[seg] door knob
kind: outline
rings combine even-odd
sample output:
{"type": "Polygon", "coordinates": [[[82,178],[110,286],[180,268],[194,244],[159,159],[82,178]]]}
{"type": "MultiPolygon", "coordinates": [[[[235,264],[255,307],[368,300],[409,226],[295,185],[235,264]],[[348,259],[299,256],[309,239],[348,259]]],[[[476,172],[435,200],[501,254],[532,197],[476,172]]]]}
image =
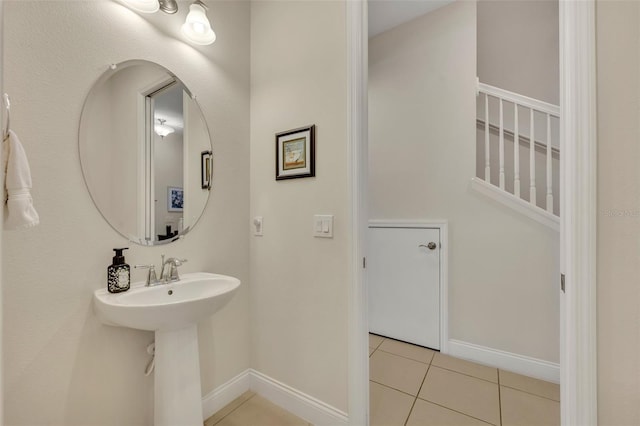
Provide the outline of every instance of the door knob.
{"type": "Polygon", "coordinates": [[[424,244],[420,244],[419,247],[422,247],[427,248],[431,250],[435,250],[437,246],[438,245],[434,242],[430,242],[426,245],[424,244]]]}

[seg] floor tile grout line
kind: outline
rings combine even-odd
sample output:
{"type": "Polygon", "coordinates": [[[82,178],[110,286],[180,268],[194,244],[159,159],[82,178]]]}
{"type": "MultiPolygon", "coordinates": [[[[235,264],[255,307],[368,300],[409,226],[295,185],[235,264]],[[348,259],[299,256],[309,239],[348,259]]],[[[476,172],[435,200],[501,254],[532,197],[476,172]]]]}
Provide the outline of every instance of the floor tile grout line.
{"type": "Polygon", "coordinates": [[[429,364],[426,371],[420,386],[417,392],[412,405],[409,411],[406,419],[404,423],[404,426],[406,426],[414,408],[417,400],[422,388],[423,387],[426,380],[426,378],[430,369],[431,365],[429,364]]]}
{"type": "Polygon", "coordinates": [[[504,387],[513,390],[518,391],[523,393],[541,398],[547,400],[555,402],[560,403],[560,401],[555,399],[544,396],[528,391],[518,388],[512,386],[504,385],[500,384],[501,387],[504,387]]]}
{"type": "Polygon", "coordinates": [[[474,378],[480,380],[490,383],[494,384],[498,384],[499,383],[493,381],[478,377],[473,375],[448,368],[437,365],[432,362],[431,365],[438,368],[452,372],[460,374],[465,376],[474,378]]]}
{"type": "Polygon", "coordinates": [[[375,346],[374,350],[377,350],[380,346],[387,338],[373,333],[369,333],[370,336],[372,334],[378,337],[382,338],[382,339],[379,344],[375,346]]]}
{"type": "MultiPolygon", "coordinates": [[[[510,389],[520,391],[528,394],[560,403],[560,401],[556,399],[545,396],[513,386],[508,385],[500,383],[500,371],[505,371],[512,374],[518,374],[514,373],[504,370],[498,369],[498,382],[499,386],[503,386],[510,389]]],[[[548,383],[557,385],[555,383],[524,375],[520,375],[526,378],[537,380],[544,383],[548,383]]]]}
{"type": "Polygon", "coordinates": [[[378,382],[374,380],[370,379],[370,382],[372,382],[390,389],[400,392],[404,394],[412,397],[417,398],[417,394],[415,395],[413,395],[407,392],[382,383],[378,382]]]}
{"type": "Polygon", "coordinates": [[[376,349],[376,351],[379,350],[388,354],[394,355],[407,359],[418,362],[423,363],[421,364],[431,365],[431,361],[432,361],[434,356],[432,356],[430,361],[428,362],[426,362],[418,360],[399,354],[382,349],[376,349]]]}
{"type": "MultiPolygon", "coordinates": [[[[483,381],[501,386],[528,394],[552,401],[560,403],[560,401],[556,399],[545,396],[529,391],[523,389],[508,385],[500,384],[499,380],[496,382],[479,377],[473,375],[437,365],[438,364],[433,364],[433,359],[430,365],[438,368],[470,377],[478,379],[483,381]]],[[[524,377],[532,378],[533,377],[525,376],[524,377]]],[[[499,377],[499,368],[498,371],[498,379],[499,377]]],[[[550,382],[542,381],[548,383],[554,383],[550,382]]],[[[540,380],[539,378],[535,380],[540,380]]],[[[380,350],[384,352],[386,351],[380,350]]]]}
{"type": "Polygon", "coordinates": [[[384,339],[373,349],[382,351],[388,353],[399,356],[419,362],[426,364],[430,364],[434,358],[436,353],[440,353],[440,351],[438,350],[423,346],[418,345],[404,341],[388,337],[384,337],[380,335],[369,333],[384,339]],[[387,340],[410,346],[417,348],[426,350],[432,352],[431,358],[429,362],[425,362],[418,360],[387,350],[381,348],[382,344],[387,340]]]}
{"type": "Polygon", "coordinates": [[[220,423],[221,422],[230,415],[247,402],[252,399],[258,394],[254,392],[252,396],[248,398],[220,419],[215,423],[211,426],[214,426],[220,423]]]}
{"type": "Polygon", "coordinates": [[[488,425],[496,426],[500,426],[479,418],[460,411],[433,401],[418,397],[418,399],[422,400],[422,401],[430,403],[454,412],[465,416],[482,422],[487,424],[488,425]]]}

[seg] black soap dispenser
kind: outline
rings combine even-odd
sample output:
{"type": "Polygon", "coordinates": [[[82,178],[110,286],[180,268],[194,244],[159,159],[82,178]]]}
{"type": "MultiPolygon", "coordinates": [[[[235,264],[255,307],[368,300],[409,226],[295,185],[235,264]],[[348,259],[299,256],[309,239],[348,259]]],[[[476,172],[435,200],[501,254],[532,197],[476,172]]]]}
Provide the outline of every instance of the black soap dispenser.
{"type": "Polygon", "coordinates": [[[121,248],[117,249],[112,249],[117,253],[113,258],[113,263],[108,268],[108,291],[111,293],[117,293],[129,290],[130,286],[130,266],[125,263],[125,259],[123,253],[127,248],[121,248]]]}

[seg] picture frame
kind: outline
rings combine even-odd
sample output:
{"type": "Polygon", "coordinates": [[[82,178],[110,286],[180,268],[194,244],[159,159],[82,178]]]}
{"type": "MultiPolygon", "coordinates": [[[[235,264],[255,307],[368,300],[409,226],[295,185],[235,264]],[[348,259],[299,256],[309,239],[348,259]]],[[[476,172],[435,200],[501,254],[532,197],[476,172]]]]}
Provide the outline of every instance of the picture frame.
{"type": "Polygon", "coordinates": [[[212,165],[213,167],[212,158],[212,151],[201,151],[201,188],[209,190],[211,189],[212,175],[212,165]]]}
{"type": "Polygon", "coordinates": [[[282,132],[276,134],[276,180],[280,180],[311,177],[315,177],[315,125],[311,125],[282,132]]]}
{"type": "Polygon", "coordinates": [[[169,212],[182,212],[184,204],[184,191],[182,187],[173,187],[169,186],[167,189],[167,203],[169,212]]]}

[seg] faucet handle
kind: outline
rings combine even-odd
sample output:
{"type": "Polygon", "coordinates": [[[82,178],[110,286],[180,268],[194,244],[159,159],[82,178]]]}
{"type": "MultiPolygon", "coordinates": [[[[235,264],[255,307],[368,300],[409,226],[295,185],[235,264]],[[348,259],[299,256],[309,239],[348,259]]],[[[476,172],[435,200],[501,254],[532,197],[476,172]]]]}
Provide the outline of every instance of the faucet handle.
{"type": "Polygon", "coordinates": [[[134,268],[139,269],[147,269],[149,270],[147,276],[146,282],[145,286],[149,286],[158,282],[158,279],[155,270],[155,265],[151,264],[152,265],[135,265],[134,268]]]}

